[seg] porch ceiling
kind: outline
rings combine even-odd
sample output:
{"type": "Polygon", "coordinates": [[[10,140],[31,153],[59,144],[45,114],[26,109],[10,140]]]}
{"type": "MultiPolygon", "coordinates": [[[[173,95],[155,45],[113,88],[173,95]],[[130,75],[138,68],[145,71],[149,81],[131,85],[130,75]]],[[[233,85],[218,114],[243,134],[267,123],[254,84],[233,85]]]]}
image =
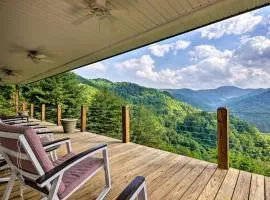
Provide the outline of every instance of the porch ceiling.
{"type": "Polygon", "coordinates": [[[270,4],[270,0],[146,0],[109,0],[113,12],[118,10],[120,12],[115,12],[115,17],[108,19],[104,19],[100,21],[96,18],[92,18],[85,21],[81,20],[88,14],[86,9],[81,9],[85,3],[85,0],[33,0],[0,0],[0,68],[13,69],[15,74],[10,76],[0,71],[0,77],[4,82],[19,83],[28,83],[59,73],[83,66],[130,50],[144,45],[212,23],[246,11],[270,4]],[[33,63],[27,56],[26,50],[35,50],[42,49],[42,53],[51,57],[47,58],[54,62],[42,62],[38,64],[33,63]]]}

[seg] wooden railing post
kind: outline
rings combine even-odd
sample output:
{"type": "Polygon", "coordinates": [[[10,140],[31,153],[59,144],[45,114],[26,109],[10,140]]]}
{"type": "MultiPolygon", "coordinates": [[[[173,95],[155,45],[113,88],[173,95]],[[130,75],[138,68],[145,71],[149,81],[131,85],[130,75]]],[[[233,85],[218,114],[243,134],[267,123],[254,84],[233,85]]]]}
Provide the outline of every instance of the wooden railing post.
{"type": "Polygon", "coordinates": [[[57,104],[57,126],[60,126],[61,124],[61,119],[62,115],[61,106],[60,104],[57,104]]]}
{"type": "Polygon", "coordinates": [[[220,107],[217,111],[217,130],[218,156],[218,168],[223,169],[228,169],[229,167],[229,120],[228,109],[224,107],[220,107]]]}
{"type": "Polygon", "coordinates": [[[86,124],[87,120],[87,106],[83,105],[81,107],[81,132],[82,132],[86,131],[86,127],[87,123],[86,124]]]}
{"type": "Polygon", "coordinates": [[[22,111],[26,111],[27,107],[27,104],[24,100],[22,103],[22,111]]]}
{"type": "Polygon", "coordinates": [[[30,118],[32,118],[33,120],[34,116],[34,104],[30,104],[30,118]]]}
{"type": "Polygon", "coordinates": [[[127,105],[123,105],[125,106],[122,106],[122,141],[123,143],[127,143],[130,142],[130,129],[129,112],[129,107],[127,105]]]}
{"type": "Polygon", "coordinates": [[[20,86],[16,85],[15,96],[15,111],[17,115],[19,112],[19,87],[20,86]]]}
{"type": "Polygon", "coordinates": [[[46,115],[46,109],[45,104],[41,104],[41,121],[45,121],[46,115]]]}

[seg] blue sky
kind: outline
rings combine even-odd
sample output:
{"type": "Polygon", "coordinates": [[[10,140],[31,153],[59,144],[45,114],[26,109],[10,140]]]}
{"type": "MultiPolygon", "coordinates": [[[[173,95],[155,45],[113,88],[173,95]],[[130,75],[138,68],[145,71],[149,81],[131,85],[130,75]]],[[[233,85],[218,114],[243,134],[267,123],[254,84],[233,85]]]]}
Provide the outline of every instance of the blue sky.
{"type": "Polygon", "coordinates": [[[86,78],[104,78],[116,82],[120,82],[124,81],[136,83],[146,87],[163,88],[180,88],[203,89],[215,88],[226,85],[231,85],[246,88],[270,88],[270,6],[258,10],[244,14],[209,26],[159,42],[115,57],[78,69],[74,70],[74,72],[86,78]]]}

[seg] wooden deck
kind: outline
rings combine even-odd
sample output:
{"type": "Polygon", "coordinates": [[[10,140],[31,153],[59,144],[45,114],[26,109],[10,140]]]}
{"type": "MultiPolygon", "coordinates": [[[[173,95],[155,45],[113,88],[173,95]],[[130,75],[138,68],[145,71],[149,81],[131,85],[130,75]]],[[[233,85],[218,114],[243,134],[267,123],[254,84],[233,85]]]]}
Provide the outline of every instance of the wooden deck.
{"type": "MultiPolygon", "coordinates": [[[[230,199],[237,200],[239,199],[270,200],[270,177],[266,177],[234,169],[224,170],[217,169],[217,165],[207,162],[163,151],[131,143],[127,144],[123,144],[118,140],[86,132],[82,133],[77,133],[71,134],[64,134],[60,133],[56,134],[55,138],[70,137],[72,142],[73,150],[79,152],[101,143],[107,143],[109,148],[110,167],[112,180],[112,189],[105,199],[114,199],[135,176],[141,175],[146,177],[146,181],[149,199],[152,200],[164,199],[169,200],[181,199],[190,200],[194,199],[207,200],[215,199],[220,200],[225,200],[230,199]]],[[[95,177],[91,179],[69,199],[77,199],[84,200],[95,199],[101,190],[104,184],[104,179],[103,172],[99,172],[95,177]]],[[[31,199],[35,200],[40,199],[40,194],[27,188],[24,193],[24,199],[31,199]]],[[[16,185],[12,193],[12,199],[20,199],[19,192],[19,186],[16,185]]],[[[0,187],[0,195],[2,195],[6,185],[2,184],[0,187]]],[[[59,128],[52,126],[50,128],[59,133],[59,128]]],[[[61,148],[59,154],[65,152],[61,148]]]]}

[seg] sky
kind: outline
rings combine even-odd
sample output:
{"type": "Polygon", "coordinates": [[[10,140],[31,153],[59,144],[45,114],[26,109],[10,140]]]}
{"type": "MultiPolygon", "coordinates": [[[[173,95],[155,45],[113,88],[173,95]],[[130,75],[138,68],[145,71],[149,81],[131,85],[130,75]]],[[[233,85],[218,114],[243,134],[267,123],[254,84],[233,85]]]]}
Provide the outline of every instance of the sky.
{"type": "Polygon", "coordinates": [[[124,54],[99,62],[74,70],[75,73],[89,79],[98,78],[104,78],[114,82],[129,82],[136,83],[143,86],[155,88],[176,88],[205,89],[216,88],[222,86],[235,86],[243,88],[270,88],[270,6],[247,13],[189,32],[124,54]]]}

